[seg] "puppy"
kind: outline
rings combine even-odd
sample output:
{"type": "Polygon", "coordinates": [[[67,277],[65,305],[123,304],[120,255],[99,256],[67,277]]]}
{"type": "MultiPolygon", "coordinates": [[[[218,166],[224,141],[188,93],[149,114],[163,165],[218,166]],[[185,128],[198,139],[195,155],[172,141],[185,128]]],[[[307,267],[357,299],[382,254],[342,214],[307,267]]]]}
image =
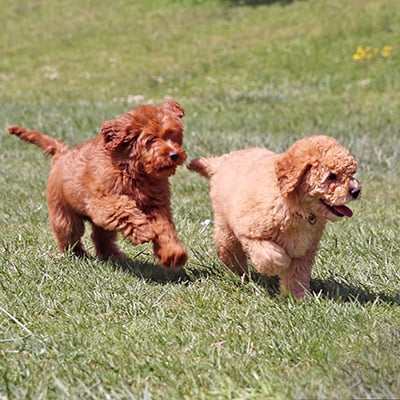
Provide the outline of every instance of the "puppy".
{"type": "Polygon", "coordinates": [[[26,142],[34,144],[43,150],[46,155],[53,156],[47,186],[47,196],[50,224],[59,249],[63,253],[70,249],[77,257],[86,255],[81,239],[84,232],[84,222],[89,221],[92,226],[92,238],[97,256],[103,260],[111,258],[118,261],[126,260],[127,256],[118,248],[116,241],[118,231],[133,244],[138,244],[152,241],[154,252],[163,266],[175,268],[183,266],[187,260],[187,250],[180,244],[173,222],[170,203],[170,189],[168,179],[186,159],[186,153],[182,147],[183,137],[183,125],[181,120],[185,114],[182,108],[176,101],[166,101],[162,106],[144,105],[128,112],[115,120],[104,122],[101,126],[101,134],[93,139],[73,148],[69,148],[60,140],[51,138],[38,132],[15,126],[8,128],[10,134],[16,135],[26,142]]]}
{"type": "Polygon", "coordinates": [[[251,259],[254,267],[259,273],[279,276],[282,296],[286,296],[289,292],[295,299],[303,299],[310,288],[311,270],[320,240],[327,221],[336,221],[344,217],[352,217],[352,212],[345,204],[358,198],[361,191],[361,184],[354,176],[357,165],[355,160],[344,147],[331,137],[323,136],[301,138],[284,153],[277,154],[264,148],[251,148],[232,152],[220,157],[198,158],[191,161],[188,168],[199,173],[210,180],[210,192],[214,213],[214,237],[219,257],[223,263],[239,274],[248,274],[247,256],[251,259]]]}

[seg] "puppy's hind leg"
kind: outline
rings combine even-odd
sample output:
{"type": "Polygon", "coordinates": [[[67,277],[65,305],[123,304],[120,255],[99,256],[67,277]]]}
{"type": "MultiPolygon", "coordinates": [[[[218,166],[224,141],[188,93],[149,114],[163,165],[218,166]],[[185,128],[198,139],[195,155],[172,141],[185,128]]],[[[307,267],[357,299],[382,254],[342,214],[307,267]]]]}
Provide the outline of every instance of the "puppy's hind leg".
{"type": "Polygon", "coordinates": [[[248,274],[248,268],[247,257],[245,253],[241,244],[235,236],[233,232],[227,227],[215,221],[214,234],[214,240],[216,244],[217,253],[221,261],[232,270],[232,271],[241,276],[245,275],[246,277],[248,274]]]}
{"type": "Polygon", "coordinates": [[[117,238],[117,232],[112,231],[108,231],[102,228],[97,226],[92,223],[92,232],[91,237],[94,243],[97,257],[102,260],[112,259],[118,261],[124,261],[129,259],[119,248],[116,242],[117,238]]]}
{"type": "Polygon", "coordinates": [[[73,254],[79,257],[88,256],[81,241],[81,238],[84,233],[84,223],[82,218],[72,213],[63,206],[56,207],[49,202],[49,215],[51,228],[59,249],[61,253],[71,250],[73,254]]]}

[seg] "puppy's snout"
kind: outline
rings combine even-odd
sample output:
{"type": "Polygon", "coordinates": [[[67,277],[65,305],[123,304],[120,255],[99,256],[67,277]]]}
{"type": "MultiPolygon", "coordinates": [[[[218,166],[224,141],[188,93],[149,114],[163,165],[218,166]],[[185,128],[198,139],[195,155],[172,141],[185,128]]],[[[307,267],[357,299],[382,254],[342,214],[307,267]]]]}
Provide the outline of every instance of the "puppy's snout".
{"type": "Polygon", "coordinates": [[[169,153],[169,156],[172,161],[176,162],[179,158],[179,152],[175,151],[173,151],[169,153]]]}
{"type": "Polygon", "coordinates": [[[354,200],[358,198],[361,192],[361,183],[358,179],[354,178],[351,178],[350,182],[350,186],[349,193],[352,198],[354,200]]]}
{"type": "Polygon", "coordinates": [[[357,180],[357,185],[350,188],[349,193],[353,199],[357,199],[361,192],[361,186],[359,182],[357,180]]]}
{"type": "Polygon", "coordinates": [[[361,189],[357,188],[351,188],[349,192],[353,199],[357,199],[357,198],[359,195],[361,191],[361,189]]]}

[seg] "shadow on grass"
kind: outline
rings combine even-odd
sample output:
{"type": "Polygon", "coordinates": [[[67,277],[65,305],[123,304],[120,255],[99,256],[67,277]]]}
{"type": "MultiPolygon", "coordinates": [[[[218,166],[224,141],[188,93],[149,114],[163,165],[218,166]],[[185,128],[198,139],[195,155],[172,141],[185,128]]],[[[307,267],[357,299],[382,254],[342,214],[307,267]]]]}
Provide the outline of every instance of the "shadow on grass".
{"type": "Polygon", "coordinates": [[[114,267],[129,273],[136,277],[157,283],[162,284],[174,283],[179,284],[188,284],[207,277],[214,276],[219,276],[228,273],[233,274],[224,265],[217,262],[211,258],[205,258],[195,251],[193,251],[192,263],[194,268],[187,268],[189,267],[175,269],[171,268],[167,268],[155,263],[139,261],[137,258],[131,259],[127,261],[115,262],[111,261],[114,267]]]}
{"type": "MultiPolygon", "coordinates": [[[[324,279],[311,279],[311,293],[317,296],[338,301],[345,302],[355,301],[361,304],[372,303],[370,302],[381,301],[391,304],[400,304],[400,293],[392,295],[373,293],[365,289],[342,282],[340,282],[332,278],[324,279]]],[[[254,282],[264,288],[271,296],[279,296],[279,281],[278,277],[272,277],[256,274],[253,278],[254,282]]]]}
{"type": "Polygon", "coordinates": [[[271,5],[276,4],[285,5],[289,5],[295,2],[297,0],[230,0],[226,2],[233,6],[252,6],[271,5]]]}
{"type": "MultiPolygon", "coordinates": [[[[222,265],[213,265],[206,267],[203,265],[197,269],[169,269],[153,263],[130,260],[128,261],[112,264],[117,268],[121,269],[131,274],[136,277],[160,284],[176,283],[177,284],[188,284],[204,278],[213,276],[225,279],[224,275],[231,275],[232,280],[241,279],[222,265]]],[[[382,293],[373,293],[363,288],[350,285],[344,282],[340,282],[332,278],[326,279],[311,279],[311,292],[320,297],[344,302],[355,301],[361,304],[372,303],[370,302],[381,301],[391,304],[400,304],[400,293],[389,295],[382,293]]],[[[268,296],[275,297],[280,297],[279,284],[279,278],[275,276],[268,276],[252,272],[250,279],[257,285],[263,288],[268,296]]]]}
{"type": "Polygon", "coordinates": [[[321,293],[322,297],[331,299],[345,301],[356,301],[362,304],[378,301],[382,301],[391,304],[400,304],[400,293],[389,295],[382,293],[373,293],[363,288],[350,285],[344,282],[339,282],[333,278],[329,278],[324,280],[320,279],[313,279],[311,282],[311,286],[312,292],[317,294],[321,293]]]}
{"type": "Polygon", "coordinates": [[[178,283],[176,284],[187,282],[191,280],[185,270],[181,268],[179,269],[166,268],[156,264],[148,262],[144,262],[135,260],[127,260],[129,261],[113,262],[114,267],[122,270],[142,279],[161,284],[174,283],[178,283]]]}

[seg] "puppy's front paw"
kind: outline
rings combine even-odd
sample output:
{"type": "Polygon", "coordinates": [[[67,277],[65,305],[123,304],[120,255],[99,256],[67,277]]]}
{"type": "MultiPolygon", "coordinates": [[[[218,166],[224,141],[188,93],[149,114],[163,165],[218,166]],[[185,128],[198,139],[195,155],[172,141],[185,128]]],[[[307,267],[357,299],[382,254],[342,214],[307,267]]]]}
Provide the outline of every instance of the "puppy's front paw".
{"type": "Polygon", "coordinates": [[[159,249],[156,253],[159,258],[161,264],[166,267],[171,268],[179,268],[183,267],[186,263],[188,259],[188,255],[186,249],[179,245],[171,245],[159,249]]]}
{"type": "Polygon", "coordinates": [[[255,268],[258,272],[270,275],[279,275],[290,267],[292,260],[287,254],[284,248],[271,241],[249,241],[247,244],[247,250],[253,263],[255,268]]]}
{"type": "Polygon", "coordinates": [[[271,241],[272,245],[270,251],[270,255],[272,262],[275,267],[275,269],[279,271],[283,271],[288,269],[290,265],[292,260],[287,254],[284,248],[272,242],[271,241]]]}

